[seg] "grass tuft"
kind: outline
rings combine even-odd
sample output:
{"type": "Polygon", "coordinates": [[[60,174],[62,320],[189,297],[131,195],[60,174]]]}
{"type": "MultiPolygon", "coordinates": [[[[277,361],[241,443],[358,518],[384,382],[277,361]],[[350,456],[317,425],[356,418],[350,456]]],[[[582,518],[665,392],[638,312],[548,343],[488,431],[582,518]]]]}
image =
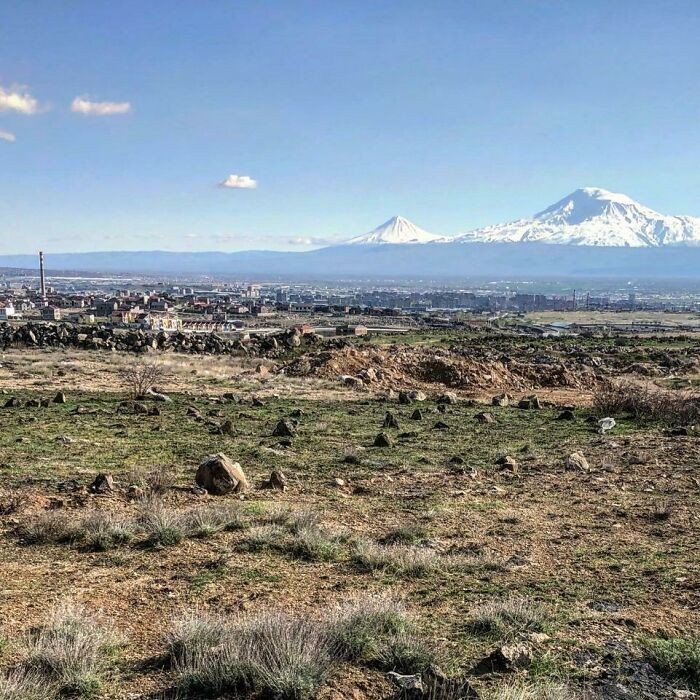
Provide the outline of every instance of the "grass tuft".
{"type": "Polygon", "coordinates": [[[644,645],[646,654],[650,662],[658,672],[671,679],[685,683],[693,690],[700,690],[700,637],[678,637],[669,639],[655,638],[647,639],[644,645]]]}
{"type": "Polygon", "coordinates": [[[474,609],[468,622],[468,630],[474,634],[483,635],[506,640],[511,639],[524,632],[540,632],[548,615],[544,605],[526,598],[506,598],[508,599],[490,601],[474,609]]]}

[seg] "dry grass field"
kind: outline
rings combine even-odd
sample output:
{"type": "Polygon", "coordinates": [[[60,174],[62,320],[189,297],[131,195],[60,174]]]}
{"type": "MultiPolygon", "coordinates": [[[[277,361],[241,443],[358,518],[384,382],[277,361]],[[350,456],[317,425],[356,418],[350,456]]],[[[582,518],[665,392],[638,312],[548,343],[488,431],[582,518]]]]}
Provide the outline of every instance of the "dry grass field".
{"type": "MultiPolygon", "coordinates": [[[[115,353],[12,349],[0,359],[0,699],[9,700],[68,697],[93,698],[479,698],[486,700],[689,698],[700,682],[698,547],[700,439],[691,426],[676,426],[673,417],[614,406],[616,427],[601,435],[599,389],[519,388],[507,406],[493,406],[485,392],[457,391],[457,403],[436,400],[446,387],[436,384],[424,400],[405,405],[384,391],[349,390],[330,378],[286,376],[279,361],[268,375],[256,369],[261,360],[169,355],[147,357],[167,370],[156,387],[171,399],[132,401],[123,369],[135,360],[115,353]],[[203,458],[217,452],[240,464],[251,487],[243,493],[210,494],[195,485],[195,474],[203,458]],[[517,408],[517,399],[538,392],[541,408],[517,408]],[[284,474],[285,490],[269,487],[272,472],[284,474]],[[99,473],[112,477],[106,488],[90,488],[99,473]],[[566,459],[574,453],[584,454],[588,467],[566,459]],[[273,435],[283,419],[292,435],[273,435]],[[419,679],[423,690],[400,688],[419,679]],[[384,426],[389,411],[399,427],[384,426]],[[383,431],[389,446],[374,446],[383,431]],[[66,402],[52,401],[60,390],[66,402]]],[[[670,386],[665,376],[653,386],[670,386]]]]}

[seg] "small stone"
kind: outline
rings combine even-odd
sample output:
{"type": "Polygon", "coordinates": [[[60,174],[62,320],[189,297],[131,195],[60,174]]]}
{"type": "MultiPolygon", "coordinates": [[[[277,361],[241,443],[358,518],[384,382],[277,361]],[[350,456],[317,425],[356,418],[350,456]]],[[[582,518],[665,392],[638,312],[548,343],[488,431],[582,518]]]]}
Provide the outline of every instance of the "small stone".
{"type": "Polygon", "coordinates": [[[509,405],[510,400],[510,396],[506,393],[492,397],[491,404],[494,406],[505,407],[509,405]]]}
{"type": "Polygon", "coordinates": [[[475,415],[475,420],[480,423],[485,424],[492,424],[496,422],[496,419],[492,413],[488,412],[481,412],[475,415]]]}
{"type": "Polygon", "coordinates": [[[269,484],[270,488],[284,492],[287,487],[287,480],[285,476],[281,471],[277,470],[273,470],[270,475],[269,480],[269,484]]]}
{"type": "Polygon", "coordinates": [[[514,474],[518,472],[518,463],[513,457],[508,455],[504,455],[496,460],[496,464],[500,467],[501,471],[508,471],[514,474]]]}
{"type": "Polygon", "coordinates": [[[448,430],[450,426],[442,421],[438,421],[434,424],[433,429],[436,430],[448,430]]]}
{"type": "Polygon", "coordinates": [[[557,417],[557,420],[564,421],[572,421],[576,419],[576,417],[573,410],[569,409],[565,409],[561,411],[557,417]]]}
{"type": "Polygon", "coordinates": [[[455,392],[446,392],[437,398],[437,403],[442,404],[453,405],[458,402],[458,398],[455,392]]]}
{"type": "Polygon", "coordinates": [[[567,457],[565,466],[567,470],[586,472],[590,472],[590,466],[585,456],[580,452],[578,451],[571,454],[567,457]]]}
{"type": "Polygon", "coordinates": [[[293,437],[295,434],[295,428],[292,422],[285,419],[280,419],[276,425],[273,431],[273,437],[293,437]]]}
{"type": "Polygon", "coordinates": [[[55,395],[53,399],[53,403],[59,404],[63,404],[66,403],[66,397],[64,392],[62,391],[58,391],[56,395],[55,395]]]}
{"type": "Polygon", "coordinates": [[[109,474],[99,473],[89,487],[90,493],[106,493],[114,490],[114,481],[112,475],[109,474]]]}
{"type": "Polygon", "coordinates": [[[421,410],[419,409],[415,409],[411,415],[410,418],[412,420],[422,420],[423,418],[423,414],[421,410]]]}
{"type": "Polygon", "coordinates": [[[393,428],[398,429],[399,425],[398,421],[394,415],[390,412],[387,412],[385,416],[383,424],[383,428],[393,428]]]}
{"type": "Polygon", "coordinates": [[[376,437],[373,443],[375,447],[392,447],[392,442],[389,436],[385,432],[380,432],[376,437]]]}

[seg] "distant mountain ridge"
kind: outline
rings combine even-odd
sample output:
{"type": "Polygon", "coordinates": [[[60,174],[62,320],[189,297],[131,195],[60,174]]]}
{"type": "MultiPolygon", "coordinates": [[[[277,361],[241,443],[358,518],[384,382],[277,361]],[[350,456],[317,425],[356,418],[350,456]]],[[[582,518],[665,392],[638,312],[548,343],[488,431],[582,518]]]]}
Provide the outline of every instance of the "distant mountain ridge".
{"type": "Polygon", "coordinates": [[[425,231],[403,217],[394,217],[369,233],[350,239],[346,245],[358,245],[444,243],[515,243],[534,242],[546,244],[611,247],[650,247],[700,245],[700,217],[663,215],[635,201],[626,195],[615,193],[596,187],[585,187],[575,191],[532,217],[476,229],[454,237],[439,236],[425,231]]]}
{"type": "MultiPolygon", "coordinates": [[[[220,252],[122,251],[75,253],[45,253],[48,271],[109,272],[163,276],[230,276],[261,279],[303,279],[374,278],[389,279],[403,277],[442,279],[486,278],[517,279],[580,277],[700,279],[700,218],[662,215],[623,195],[596,188],[581,188],[529,219],[482,228],[452,238],[436,236],[397,215],[372,231],[339,244],[304,252],[252,250],[228,253],[220,252]]],[[[38,261],[35,255],[0,255],[0,267],[35,269],[38,261]]]]}

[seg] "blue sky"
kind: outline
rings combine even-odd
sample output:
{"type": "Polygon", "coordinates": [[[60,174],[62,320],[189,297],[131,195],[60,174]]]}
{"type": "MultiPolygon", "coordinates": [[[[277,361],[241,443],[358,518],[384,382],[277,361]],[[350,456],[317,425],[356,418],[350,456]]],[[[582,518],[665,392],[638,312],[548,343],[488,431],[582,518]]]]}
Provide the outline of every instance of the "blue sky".
{"type": "Polygon", "coordinates": [[[399,213],[427,230],[447,235],[532,214],[580,186],[593,185],[625,193],[664,213],[700,215],[700,3],[696,0],[547,0],[397,0],[239,1],[6,0],[0,24],[0,253],[126,249],[220,250],[299,247],[303,241],[349,238],[399,213]],[[254,179],[256,188],[218,188],[230,174],[254,179]]]}

